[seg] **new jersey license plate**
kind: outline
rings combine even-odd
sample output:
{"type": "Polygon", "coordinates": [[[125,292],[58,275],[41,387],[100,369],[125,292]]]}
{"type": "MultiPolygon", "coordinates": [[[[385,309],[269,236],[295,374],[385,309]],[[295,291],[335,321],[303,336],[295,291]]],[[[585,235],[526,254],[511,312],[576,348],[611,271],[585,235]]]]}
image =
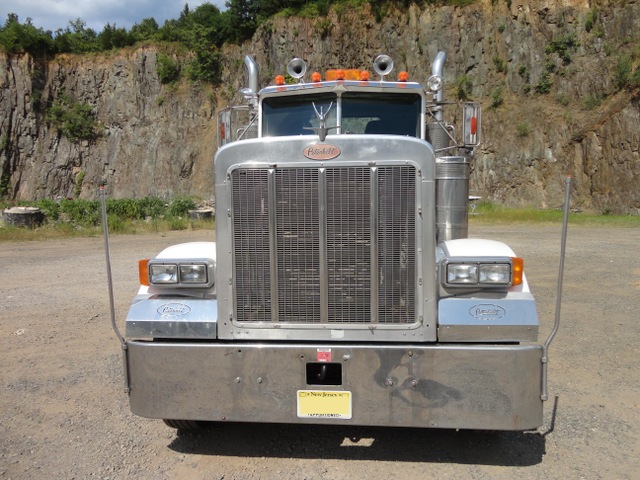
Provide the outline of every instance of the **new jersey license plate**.
{"type": "Polygon", "coordinates": [[[307,390],[299,390],[297,393],[297,416],[300,418],[320,418],[343,419],[352,419],[352,393],[349,391],[329,391],[307,390]]]}

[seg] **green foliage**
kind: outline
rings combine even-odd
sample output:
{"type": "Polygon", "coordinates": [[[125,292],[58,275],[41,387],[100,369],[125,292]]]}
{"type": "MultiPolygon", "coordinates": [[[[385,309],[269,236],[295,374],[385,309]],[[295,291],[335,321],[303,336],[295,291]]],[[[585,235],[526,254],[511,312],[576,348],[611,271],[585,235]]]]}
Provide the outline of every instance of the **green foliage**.
{"type": "Polygon", "coordinates": [[[617,89],[634,88],[640,86],[640,68],[637,68],[634,72],[634,59],[632,55],[628,53],[625,53],[620,56],[614,69],[613,80],[617,89]]]}
{"type": "Polygon", "coordinates": [[[213,47],[209,48],[204,47],[195,51],[195,56],[188,66],[188,77],[192,82],[202,81],[210,83],[219,83],[221,79],[222,70],[221,55],[219,51],[213,47]]]}
{"type": "Polygon", "coordinates": [[[556,97],[556,99],[560,105],[567,107],[570,103],[570,99],[569,95],[565,94],[557,94],[556,97]]]}
{"type": "Polygon", "coordinates": [[[60,212],[66,220],[76,225],[84,227],[95,226],[100,223],[100,202],[96,200],[91,201],[79,199],[63,199],[60,203],[60,212]]]}
{"type": "Polygon", "coordinates": [[[158,34],[159,28],[158,24],[154,18],[147,18],[138,23],[134,24],[129,33],[132,38],[135,42],[138,42],[154,38],[158,34]]]}
{"type": "Polygon", "coordinates": [[[471,78],[467,75],[463,75],[456,80],[456,95],[458,99],[464,101],[469,100],[471,95],[472,91],[473,84],[471,78]]]}
{"type": "Polygon", "coordinates": [[[162,84],[169,84],[177,81],[180,77],[180,64],[169,56],[160,52],[157,56],[157,74],[159,79],[162,84]]]}
{"type": "Polygon", "coordinates": [[[536,93],[541,94],[546,94],[550,92],[552,87],[553,83],[551,79],[550,72],[546,69],[542,74],[538,83],[534,88],[536,93]]]}
{"type": "MultiPolygon", "coordinates": [[[[169,219],[187,217],[188,211],[197,207],[192,199],[178,196],[172,202],[168,203],[157,197],[147,197],[136,199],[127,198],[123,199],[106,199],[106,210],[110,224],[113,219],[118,219],[122,222],[145,221],[150,219],[165,218],[169,219]]],[[[48,220],[53,221],[60,219],[80,227],[87,227],[99,225],[101,221],[101,208],[99,200],[64,199],[57,203],[52,200],[42,200],[35,202],[30,202],[29,205],[35,206],[41,209],[48,220]]]]}
{"type": "Polygon", "coordinates": [[[40,209],[45,216],[48,221],[55,221],[59,219],[60,211],[60,204],[50,199],[43,199],[38,201],[30,203],[30,205],[40,209]]]}
{"type": "Polygon", "coordinates": [[[8,194],[10,189],[10,179],[11,177],[8,171],[3,171],[0,175],[0,197],[4,196],[8,194]]]}
{"type": "Polygon", "coordinates": [[[63,94],[50,105],[46,112],[46,116],[47,122],[61,134],[74,142],[81,140],[90,140],[96,137],[97,122],[94,117],[92,106],[74,100],[67,95],[63,94]]]}
{"type": "Polygon", "coordinates": [[[498,73],[502,73],[506,74],[507,72],[507,62],[503,59],[497,55],[493,57],[493,60],[494,64],[498,73]]]}
{"type": "Polygon", "coordinates": [[[181,217],[187,215],[189,210],[195,209],[196,205],[194,201],[187,197],[175,197],[169,206],[168,212],[170,216],[175,217],[181,217]]]}
{"type": "Polygon", "coordinates": [[[498,85],[500,86],[495,87],[492,92],[492,101],[490,106],[491,107],[489,108],[496,109],[503,104],[503,93],[504,89],[503,85],[498,85]]]}
{"type": "Polygon", "coordinates": [[[571,63],[571,53],[576,50],[579,45],[576,35],[572,33],[560,36],[553,41],[545,49],[546,54],[556,53],[562,59],[565,64],[571,63]]]}
{"type": "Polygon", "coordinates": [[[86,22],[78,18],[76,20],[69,22],[69,26],[64,30],[60,30],[56,32],[56,36],[54,40],[54,44],[56,53],[76,53],[76,54],[101,51],[102,47],[102,43],[99,39],[97,33],[92,29],[86,27],[86,22]]]}
{"type": "Polygon", "coordinates": [[[375,21],[379,23],[387,16],[388,12],[388,4],[385,2],[371,2],[373,5],[373,10],[375,21]]]}
{"type": "Polygon", "coordinates": [[[81,169],[76,176],[75,182],[74,193],[76,197],[79,197],[81,193],[82,189],[82,185],[85,177],[85,172],[81,169]]]}
{"type": "Polygon", "coordinates": [[[31,23],[31,19],[27,19],[26,23],[20,24],[17,14],[9,14],[3,27],[0,28],[0,46],[6,53],[18,53],[29,52],[35,57],[40,57],[52,52],[53,48],[53,40],[50,32],[45,32],[41,28],[37,28],[31,23]]]}
{"type": "Polygon", "coordinates": [[[587,32],[591,32],[595,25],[598,17],[598,12],[597,8],[594,8],[588,12],[585,19],[585,29],[587,32]]]}
{"type": "Polygon", "coordinates": [[[101,50],[105,51],[109,50],[122,48],[128,46],[133,45],[135,41],[134,37],[127,32],[125,28],[118,28],[114,25],[107,23],[102,32],[98,35],[97,39],[101,50]]]}
{"type": "Polygon", "coordinates": [[[333,23],[330,19],[326,18],[327,19],[322,19],[317,21],[315,25],[315,29],[319,32],[320,36],[323,40],[327,38],[333,27],[333,23]]]}
{"type": "Polygon", "coordinates": [[[586,97],[584,101],[584,105],[587,110],[592,110],[600,106],[604,100],[604,98],[601,94],[595,93],[596,94],[591,94],[586,97]]]}
{"type": "Polygon", "coordinates": [[[530,128],[529,123],[525,121],[517,125],[517,135],[520,139],[521,138],[527,137],[530,133],[530,128]]]}

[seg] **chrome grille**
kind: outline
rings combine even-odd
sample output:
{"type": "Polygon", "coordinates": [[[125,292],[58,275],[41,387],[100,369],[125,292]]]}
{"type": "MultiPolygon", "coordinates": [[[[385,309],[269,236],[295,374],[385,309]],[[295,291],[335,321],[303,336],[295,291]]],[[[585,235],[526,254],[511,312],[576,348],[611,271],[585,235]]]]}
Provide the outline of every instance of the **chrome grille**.
{"type": "Polygon", "coordinates": [[[320,278],[318,188],[318,171],[310,169],[280,169],[275,172],[276,192],[276,237],[278,308],[279,318],[298,323],[320,322],[320,278]]]}
{"type": "Polygon", "coordinates": [[[238,293],[236,305],[237,316],[245,321],[271,321],[270,268],[269,216],[268,189],[268,172],[264,170],[248,169],[246,170],[235,170],[233,178],[233,205],[234,233],[233,240],[235,260],[235,289],[238,293]]]}
{"type": "Polygon", "coordinates": [[[403,324],[415,322],[416,172],[413,166],[370,167],[235,169],[231,176],[232,185],[235,305],[235,320],[239,322],[362,324],[370,323],[403,324]]]}
{"type": "Polygon", "coordinates": [[[371,266],[370,169],[362,168],[336,168],[327,170],[326,180],[327,232],[328,306],[328,322],[371,322],[371,266]]]}

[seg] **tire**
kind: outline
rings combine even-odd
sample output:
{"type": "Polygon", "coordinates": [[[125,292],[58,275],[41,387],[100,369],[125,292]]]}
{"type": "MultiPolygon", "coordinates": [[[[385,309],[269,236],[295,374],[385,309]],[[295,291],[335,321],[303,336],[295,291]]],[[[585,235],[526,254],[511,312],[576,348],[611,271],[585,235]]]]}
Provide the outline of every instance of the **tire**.
{"type": "Polygon", "coordinates": [[[168,426],[175,429],[185,431],[193,431],[202,428],[203,423],[195,420],[181,420],[167,419],[163,419],[163,422],[168,426]]]}

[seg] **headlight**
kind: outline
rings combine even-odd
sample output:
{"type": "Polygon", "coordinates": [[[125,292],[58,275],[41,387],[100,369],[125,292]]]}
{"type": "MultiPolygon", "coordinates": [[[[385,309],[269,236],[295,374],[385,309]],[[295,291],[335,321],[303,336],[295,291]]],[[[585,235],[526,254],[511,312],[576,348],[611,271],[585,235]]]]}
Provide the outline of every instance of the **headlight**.
{"type": "Polygon", "coordinates": [[[149,280],[151,284],[178,284],[178,270],[177,265],[153,264],[155,265],[149,265],[149,280]]]}
{"type": "Polygon", "coordinates": [[[182,283],[196,284],[200,283],[201,284],[207,284],[207,270],[206,265],[202,264],[194,264],[190,265],[180,265],[179,269],[180,277],[182,283]]]}
{"type": "Polygon", "coordinates": [[[449,264],[447,267],[447,283],[454,284],[478,284],[478,265],[454,264],[449,264]]]}
{"type": "Polygon", "coordinates": [[[506,287],[522,284],[523,263],[522,258],[497,258],[483,259],[461,258],[450,258],[443,261],[441,268],[443,271],[442,281],[445,286],[452,287],[506,287]]]}
{"type": "Polygon", "coordinates": [[[479,267],[479,283],[485,284],[506,285],[511,282],[511,264],[481,264],[479,267]]]}
{"type": "Polygon", "coordinates": [[[141,285],[170,286],[185,288],[208,288],[214,286],[214,272],[215,262],[209,259],[163,259],[159,258],[150,260],[141,260],[139,268],[141,285]]]}

